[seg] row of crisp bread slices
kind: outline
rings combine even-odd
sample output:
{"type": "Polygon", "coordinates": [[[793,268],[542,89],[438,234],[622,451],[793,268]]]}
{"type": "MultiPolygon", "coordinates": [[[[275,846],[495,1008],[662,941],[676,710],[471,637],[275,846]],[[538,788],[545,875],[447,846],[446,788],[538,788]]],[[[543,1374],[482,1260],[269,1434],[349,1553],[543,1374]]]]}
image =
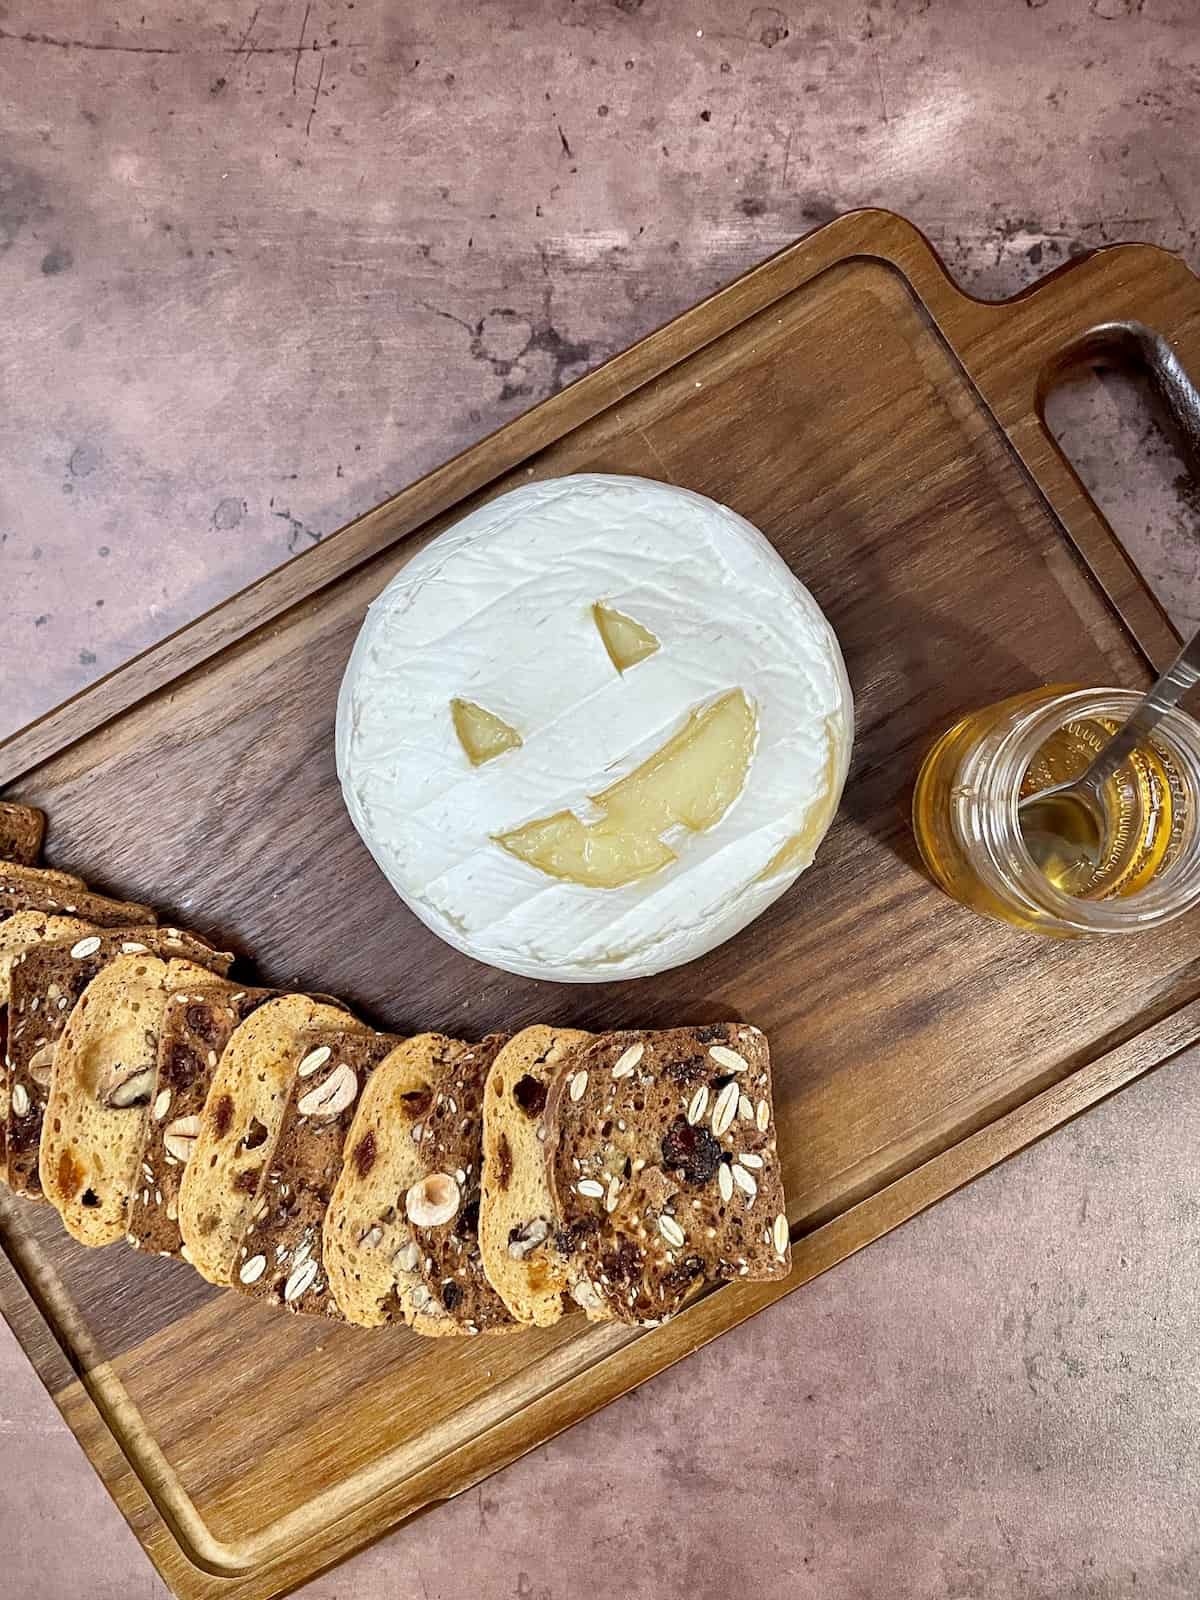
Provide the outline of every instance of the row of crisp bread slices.
{"type": "Polygon", "coordinates": [[[187,1259],[206,1279],[288,1307],[368,1326],[402,1322],[426,1335],[472,1334],[551,1324],[578,1305],[591,1319],[653,1325],[671,1315],[703,1280],[780,1278],[790,1270],[790,1244],[777,1154],[767,1040],[745,1023],[598,1035],[543,1024],[472,1043],[429,1032],[406,1038],[375,1031],[330,998],[241,987],[227,977],[233,958],[195,934],[159,926],[152,908],[105,898],[71,875],[40,867],[41,813],[0,802],[0,1030],[7,1022],[0,1087],[0,1173],[14,1192],[53,1203],[73,1237],[97,1247],[123,1238],[139,1249],[187,1259]]]}

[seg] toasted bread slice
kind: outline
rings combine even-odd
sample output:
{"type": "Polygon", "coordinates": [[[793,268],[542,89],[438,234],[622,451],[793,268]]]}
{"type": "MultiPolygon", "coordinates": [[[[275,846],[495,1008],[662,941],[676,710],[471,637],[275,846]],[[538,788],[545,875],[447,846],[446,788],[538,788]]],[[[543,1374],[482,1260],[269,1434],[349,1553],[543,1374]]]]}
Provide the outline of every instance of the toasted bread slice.
{"type": "Polygon", "coordinates": [[[274,1154],[292,1085],[301,1060],[296,1047],[304,1030],[323,1026],[368,1032],[367,1026],[335,1007],[294,993],[270,1001],[255,1010],[232,1034],[217,1065],[191,1156],[186,1165],[179,1192],[179,1219],[184,1255],[208,1281],[228,1285],[237,1267],[239,1246],[263,1188],[274,1154]]]}
{"type": "Polygon", "coordinates": [[[775,1137],[769,1050],[762,1032],[746,1024],[731,1024],[605,1035],[577,1049],[551,1090],[546,1112],[548,1173],[560,1225],[559,1248],[578,1265],[584,1283],[622,1322],[654,1324],[673,1314],[701,1280],[776,1279],[790,1271],[790,1245],[775,1137]]]}
{"type": "Polygon", "coordinates": [[[125,955],[152,955],[164,961],[175,957],[219,973],[226,972],[233,959],[231,953],[218,951],[197,935],[177,930],[145,926],[95,931],[75,940],[31,945],[14,958],[10,973],[9,1027],[6,1054],[9,1101],[6,1127],[7,1179],[14,1191],[34,1198],[40,1194],[39,1145],[56,1044],[75,1005],[94,978],[107,964],[125,955]]]}
{"type": "Polygon", "coordinates": [[[179,1189],[200,1125],[200,1119],[221,1054],[236,1028],[261,1005],[281,996],[278,990],[247,988],[207,973],[203,981],[169,994],[160,1031],[153,1098],[139,1159],[140,1181],[129,1211],[127,1243],[146,1251],[169,1256],[179,1255],[183,1243],[179,1225],[179,1189]]]}
{"type": "Polygon", "coordinates": [[[54,1050],[54,1068],[40,1148],[40,1187],[59,1212],[68,1232],[85,1245],[102,1246],[123,1237],[153,1085],[158,1031],[170,989],[201,978],[205,970],[183,960],[164,961],[150,954],[127,954],[110,961],[89,984],[76,1005],[54,1050]]]}
{"type": "Polygon", "coordinates": [[[22,910],[0,920],[0,1180],[7,1182],[7,1126],[9,1114],[7,1055],[8,1005],[11,967],[16,958],[27,949],[38,943],[76,940],[96,930],[95,926],[76,918],[22,910]]]}
{"type": "Polygon", "coordinates": [[[29,865],[35,864],[39,860],[45,829],[45,815],[39,809],[11,802],[0,801],[0,861],[29,865]]]}
{"type": "Polygon", "coordinates": [[[343,1317],[329,1290],[323,1261],[322,1228],[331,1197],[342,1170],[346,1139],[364,1089],[375,1067],[404,1041],[394,1035],[322,1028],[302,1032],[296,1048],[300,1058],[267,1179],[239,1248],[235,1288],[292,1311],[343,1317]]]}
{"type": "Polygon", "coordinates": [[[15,959],[27,949],[37,944],[71,942],[101,931],[98,926],[75,917],[35,911],[20,911],[0,922],[0,1006],[8,1004],[11,967],[15,959]]]}
{"type": "Polygon", "coordinates": [[[491,1066],[508,1039],[504,1034],[494,1034],[454,1055],[435,1086],[433,1102],[423,1124],[419,1155],[427,1176],[405,1194],[405,1208],[420,1254],[419,1272],[432,1299],[469,1333],[509,1331],[518,1326],[484,1271],[479,1239],[484,1087],[491,1066]]]}
{"type": "Polygon", "coordinates": [[[156,925],[158,918],[153,908],[136,903],[119,901],[93,892],[75,875],[41,867],[22,866],[4,862],[0,864],[0,918],[22,910],[32,910],[74,916],[103,927],[156,925]]]}
{"type": "Polygon", "coordinates": [[[432,1103],[434,1084],[466,1044],[441,1034],[423,1034],[404,1041],[377,1066],[363,1092],[346,1142],[344,1163],[325,1216],[323,1228],[323,1261],[332,1294],[346,1321],[370,1328],[402,1320],[425,1336],[457,1335],[465,1331],[433,1299],[418,1273],[419,1251],[405,1213],[405,1194],[427,1175],[419,1150],[423,1121],[432,1103]]]}
{"type": "Polygon", "coordinates": [[[572,1307],[569,1265],[555,1249],[556,1222],[546,1167],[543,1116],[552,1083],[573,1049],[587,1043],[592,1035],[576,1030],[535,1024],[514,1036],[495,1058],[484,1088],[482,1192],[479,1221],[479,1243],[485,1273],[513,1317],[523,1324],[550,1326],[572,1307]]]}

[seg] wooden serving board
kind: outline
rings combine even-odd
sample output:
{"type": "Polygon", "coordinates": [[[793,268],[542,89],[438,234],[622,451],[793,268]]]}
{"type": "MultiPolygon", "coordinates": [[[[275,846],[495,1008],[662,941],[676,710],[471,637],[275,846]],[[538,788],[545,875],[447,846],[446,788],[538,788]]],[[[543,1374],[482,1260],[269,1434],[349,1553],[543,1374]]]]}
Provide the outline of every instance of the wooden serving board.
{"type": "Polygon", "coordinates": [[[1009,304],[979,304],[956,289],[918,231],[890,214],[860,211],[822,229],[0,746],[0,783],[50,812],[54,860],[253,954],[263,979],[339,993],[375,1022],[401,1032],[438,1027],[469,1034],[552,1019],[592,1029],[748,1017],[770,1034],[796,1267],[785,1284],[724,1286],[655,1332],[564,1324],[511,1340],[424,1342],[401,1331],[364,1332],[291,1317],[204,1284],[183,1264],[73,1245],[48,1209],[6,1199],[0,1212],[0,1303],[62,1412],[160,1570],[180,1596],[267,1597],[299,1583],[418,1509],[456,1493],[802,1283],[1200,1036],[1200,973],[1194,920],[1139,937],[1135,963],[1125,943],[1053,943],[987,923],[944,899],[918,871],[906,813],[924,745],[960,712],[1049,679],[1139,685],[1176,645],[1172,629],[1046,431],[1039,396],[1057,368],[1095,338],[1119,344],[1154,329],[1184,366],[1200,373],[1200,284],[1179,260],[1148,246],[1118,246],[1065,268],[1009,304]],[[335,690],[367,604],[422,543],[485,499],[532,478],[586,470],[636,473],[676,482],[730,504],[764,530],[816,595],[840,635],[858,702],[858,737],[843,809],[814,869],[747,931],[703,960],[658,979],[582,988],[524,981],[475,964],[439,943],[394,897],[347,820],[334,775],[335,690]]]}

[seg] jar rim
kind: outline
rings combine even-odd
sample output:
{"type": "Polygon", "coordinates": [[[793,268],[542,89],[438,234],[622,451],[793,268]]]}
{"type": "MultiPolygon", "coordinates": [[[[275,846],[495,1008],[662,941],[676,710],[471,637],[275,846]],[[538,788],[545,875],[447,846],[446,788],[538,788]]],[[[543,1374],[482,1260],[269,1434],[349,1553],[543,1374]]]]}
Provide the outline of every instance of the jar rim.
{"type": "MultiPolygon", "coordinates": [[[[1019,823],[1020,788],[1030,761],[1054,731],[1075,715],[1110,716],[1125,720],[1143,697],[1138,691],[1107,688],[1065,690],[1018,715],[996,746],[980,787],[981,813],[986,822],[981,835],[994,873],[1011,884],[1014,878],[1039,911],[1073,931],[1112,933],[1136,931],[1171,919],[1200,903],[1200,829],[1190,817],[1188,836],[1168,868],[1143,889],[1126,897],[1097,901],[1069,895],[1052,883],[1033,861],[1019,823]]],[[[1200,723],[1176,707],[1165,714],[1151,738],[1167,746],[1192,781],[1193,799],[1200,801],[1200,723]]]]}

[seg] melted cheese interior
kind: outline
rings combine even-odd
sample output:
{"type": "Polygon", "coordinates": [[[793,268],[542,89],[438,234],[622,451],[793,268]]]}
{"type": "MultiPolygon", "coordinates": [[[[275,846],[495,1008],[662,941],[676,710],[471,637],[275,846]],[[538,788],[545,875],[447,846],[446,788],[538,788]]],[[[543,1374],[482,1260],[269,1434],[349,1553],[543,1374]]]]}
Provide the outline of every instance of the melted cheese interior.
{"type": "Polygon", "coordinates": [[[508,750],[520,747],[523,742],[515,730],[500,717],[474,702],[456,698],[451,701],[451,712],[456,734],[463,749],[473,766],[480,766],[508,750]]]}
{"type": "Polygon", "coordinates": [[[604,815],[593,822],[583,822],[573,811],[562,811],[496,837],[496,841],[514,855],[554,877],[596,888],[616,888],[644,877],[676,861],[676,854],[664,841],[663,835],[680,824],[692,832],[703,832],[715,825],[743,791],[753,756],[757,732],[757,713],[740,688],[690,715],[684,727],[628,775],[591,799],[604,815]]]}
{"type": "Polygon", "coordinates": [[[592,606],[593,617],[610,658],[619,672],[624,673],[660,649],[659,639],[639,622],[612,608],[598,602],[592,606]]]}

